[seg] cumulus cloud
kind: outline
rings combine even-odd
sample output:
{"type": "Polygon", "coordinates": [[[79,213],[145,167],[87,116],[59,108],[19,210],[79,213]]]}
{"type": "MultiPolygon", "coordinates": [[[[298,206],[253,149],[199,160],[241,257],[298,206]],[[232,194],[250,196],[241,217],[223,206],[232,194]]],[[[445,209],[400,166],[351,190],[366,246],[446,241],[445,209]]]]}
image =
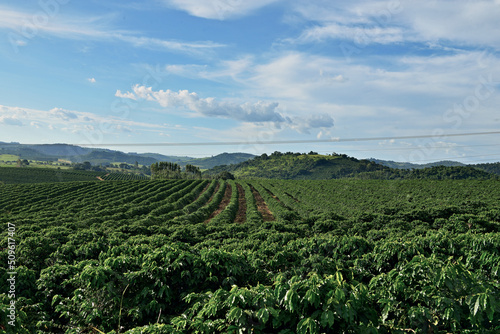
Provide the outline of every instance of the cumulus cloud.
{"type": "Polygon", "coordinates": [[[181,90],[177,92],[169,90],[163,90],[155,91],[150,87],[135,85],[132,92],[123,93],[118,90],[115,95],[119,97],[133,99],[143,99],[156,102],[165,108],[184,108],[201,115],[209,117],[219,117],[248,122],[269,122],[282,123],[288,121],[277,109],[279,105],[277,102],[265,102],[261,101],[254,103],[246,103],[240,104],[232,102],[218,101],[214,98],[210,97],[206,98],[201,98],[197,93],[186,90],[181,90]]]}
{"type": "Polygon", "coordinates": [[[169,90],[162,90],[156,91],[149,87],[135,85],[131,92],[123,93],[118,90],[115,95],[119,97],[132,99],[136,100],[140,99],[155,102],[165,108],[179,108],[186,109],[192,112],[196,115],[207,117],[217,117],[231,119],[249,124],[272,124],[277,130],[286,127],[293,129],[301,133],[308,133],[312,129],[325,129],[334,127],[334,120],[328,113],[317,113],[311,116],[298,116],[286,115],[283,111],[279,110],[279,102],[267,102],[261,101],[253,103],[248,102],[244,103],[239,103],[223,101],[217,101],[214,97],[202,98],[196,93],[185,90],[181,90],[177,92],[169,90]]]}
{"type": "Polygon", "coordinates": [[[91,83],[96,83],[96,79],[94,78],[88,78],[87,80],[91,83]]]}

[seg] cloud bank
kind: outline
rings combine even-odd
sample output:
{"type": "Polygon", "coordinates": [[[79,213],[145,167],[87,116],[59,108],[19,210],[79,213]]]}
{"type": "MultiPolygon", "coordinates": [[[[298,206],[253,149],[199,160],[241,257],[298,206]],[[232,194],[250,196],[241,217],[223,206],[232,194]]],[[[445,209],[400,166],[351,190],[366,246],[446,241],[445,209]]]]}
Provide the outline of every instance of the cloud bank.
{"type": "Polygon", "coordinates": [[[279,111],[279,102],[268,102],[260,101],[253,103],[247,102],[243,103],[239,103],[224,101],[218,101],[212,97],[204,98],[200,97],[197,93],[186,90],[181,90],[177,92],[169,90],[161,90],[155,91],[150,87],[142,86],[137,84],[133,87],[131,92],[122,93],[119,89],[114,96],[136,100],[145,100],[155,102],[165,108],[186,109],[193,113],[192,116],[215,117],[230,119],[242,122],[255,123],[271,123],[278,128],[285,126],[292,128],[305,133],[310,129],[317,128],[330,128],[334,126],[334,122],[332,117],[326,114],[314,115],[303,118],[286,116],[283,111],[279,111]]]}

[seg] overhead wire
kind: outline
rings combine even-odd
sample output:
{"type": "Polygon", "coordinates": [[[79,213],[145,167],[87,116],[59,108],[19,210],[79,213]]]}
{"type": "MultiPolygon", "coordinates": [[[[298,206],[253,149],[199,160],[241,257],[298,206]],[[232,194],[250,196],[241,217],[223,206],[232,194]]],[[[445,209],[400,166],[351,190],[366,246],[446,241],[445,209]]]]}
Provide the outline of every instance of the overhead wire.
{"type": "Polygon", "coordinates": [[[438,135],[421,135],[403,136],[381,137],[369,137],[347,138],[314,139],[308,140],[280,140],[246,141],[210,142],[174,142],[152,143],[90,143],[72,144],[75,145],[84,147],[103,146],[152,146],[224,146],[247,145],[264,145],[287,144],[326,143],[358,142],[367,141],[395,140],[446,137],[474,136],[500,134],[500,131],[491,131],[489,132],[459,133],[445,134],[437,136],[438,135]]]}

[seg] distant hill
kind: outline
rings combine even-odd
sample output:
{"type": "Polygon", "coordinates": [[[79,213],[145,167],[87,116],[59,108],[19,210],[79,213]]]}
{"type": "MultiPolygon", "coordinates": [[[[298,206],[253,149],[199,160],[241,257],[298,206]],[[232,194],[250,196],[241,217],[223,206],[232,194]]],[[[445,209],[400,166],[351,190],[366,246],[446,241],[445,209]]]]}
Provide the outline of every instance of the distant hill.
{"type": "Polygon", "coordinates": [[[383,160],[372,158],[367,159],[374,162],[391,168],[400,169],[420,169],[432,167],[437,166],[444,166],[448,167],[457,166],[467,166],[464,164],[459,162],[446,160],[435,162],[424,164],[418,164],[406,162],[398,162],[387,160],[383,160]]]}
{"type": "Polygon", "coordinates": [[[15,143],[10,143],[0,142],[0,154],[11,154],[19,156],[23,159],[45,161],[56,161],[60,159],[68,160],[77,163],[87,161],[94,165],[118,162],[133,164],[137,161],[139,164],[148,165],[160,161],[178,162],[193,159],[190,157],[185,157],[169,156],[153,153],[137,154],[139,153],[127,153],[114,150],[95,148],[89,148],[66,144],[52,144],[30,145],[15,143]]]}
{"type": "Polygon", "coordinates": [[[127,153],[114,150],[95,148],[87,148],[74,145],[64,144],[54,144],[28,145],[16,143],[8,143],[0,142],[0,154],[9,154],[16,155],[23,159],[45,161],[56,161],[60,159],[68,160],[75,163],[81,163],[87,161],[94,165],[114,163],[115,162],[133,164],[137,161],[139,164],[148,166],[156,162],[164,161],[177,163],[182,166],[190,164],[200,167],[202,169],[207,169],[224,164],[236,164],[256,156],[244,153],[223,153],[215,156],[204,158],[196,158],[184,156],[171,156],[154,153],[127,153]]]}
{"type": "Polygon", "coordinates": [[[392,168],[397,169],[426,169],[426,168],[442,166],[447,167],[470,167],[478,169],[486,172],[491,174],[500,175],[500,162],[493,163],[471,164],[464,164],[456,161],[452,161],[446,160],[424,164],[417,164],[405,162],[398,162],[386,160],[382,160],[371,158],[367,160],[392,168]]]}
{"type": "Polygon", "coordinates": [[[191,164],[201,168],[199,169],[210,169],[222,165],[227,165],[236,164],[255,158],[256,156],[251,154],[243,153],[223,153],[212,157],[192,159],[182,162],[180,165],[191,164]]]}
{"type": "Polygon", "coordinates": [[[235,165],[226,165],[215,167],[205,172],[205,175],[216,175],[222,172],[229,172],[238,178],[303,179],[327,179],[348,178],[371,179],[449,179],[486,179],[497,178],[494,174],[469,166],[436,166],[410,170],[406,169],[399,169],[387,167],[369,160],[360,160],[343,154],[327,155],[320,155],[314,152],[306,154],[275,152],[269,156],[265,154],[235,165]]]}
{"type": "Polygon", "coordinates": [[[193,159],[192,157],[182,156],[168,156],[156,153],[129,153],[127,154],[142,156],[140,157],[152,158],[159,162],[160,161],[172,162],[177,163],[182,163],[189,160],[193,159]]]}

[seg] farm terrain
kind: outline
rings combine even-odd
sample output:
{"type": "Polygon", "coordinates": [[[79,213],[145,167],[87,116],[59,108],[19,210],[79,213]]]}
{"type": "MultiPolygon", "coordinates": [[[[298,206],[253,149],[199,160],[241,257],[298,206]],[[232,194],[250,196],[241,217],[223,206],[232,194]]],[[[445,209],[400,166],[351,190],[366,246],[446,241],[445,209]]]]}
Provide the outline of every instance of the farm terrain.
{"type": "MultiPolygon", "coordinates": [[[[101,175],[102,180],[0,185],[0,220],[3,227],[0,256],[0,278],[4,283],[15,268],[16,333],[380,333],[497,333],[500,329],[500,287],[498,270],[500,261],[500,185],[498,180],[228,180],[112,180],[101,175]],[[6,266],[13,257],[16,263],[6,266]]],[[[0,297],[3,312],[11,300],[3,290],[0,297]]],[[[6,312],[0,313],[0,333],[8,320],[6,312]]]]}

